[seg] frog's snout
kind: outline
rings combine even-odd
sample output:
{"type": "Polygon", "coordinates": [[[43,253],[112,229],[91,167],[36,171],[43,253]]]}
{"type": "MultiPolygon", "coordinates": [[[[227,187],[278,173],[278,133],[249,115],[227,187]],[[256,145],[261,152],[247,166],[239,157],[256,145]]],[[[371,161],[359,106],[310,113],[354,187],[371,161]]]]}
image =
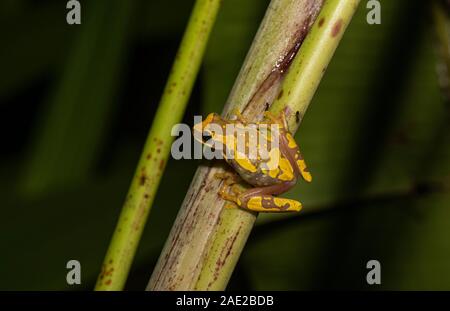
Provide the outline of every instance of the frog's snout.
{"type": "Polygon", "coordinates": [[[208,129],[208,125],[213,123],[217,120],[218,116],[216,113],[210,113],[203,121],[198,123],[194,125],[193,130],[194,128],[194,132],[197,132],[201,134],[204,132],[206,132],[210,133],[210,131],[208,129]]]}
{"type": "Polygon", "coordinates": [[[215,120],[219,117],[216,113],[210,113],[203,121],[196,124],[195,124],[193,128],[194,132],[194,137],[202,143],[204,143],[204,144],[208,141],[213,137],[213,134],[209,126],[210,124],[214,124],[215,120]]]}

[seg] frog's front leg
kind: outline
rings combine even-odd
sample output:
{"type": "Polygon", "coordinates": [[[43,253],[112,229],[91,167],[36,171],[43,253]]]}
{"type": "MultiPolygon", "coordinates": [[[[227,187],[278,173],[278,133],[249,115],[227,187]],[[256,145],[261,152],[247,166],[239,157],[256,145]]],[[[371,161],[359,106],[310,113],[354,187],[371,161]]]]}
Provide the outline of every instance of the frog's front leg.
{"type": "Polygon", "coordinates": [[[249,120],[245,117],[242,114],[238,108],[234,108],[232,112],[232,114],[236,119],[238,121],[242,123],[243,124],[248,124],[249,122],[249,120]]]}

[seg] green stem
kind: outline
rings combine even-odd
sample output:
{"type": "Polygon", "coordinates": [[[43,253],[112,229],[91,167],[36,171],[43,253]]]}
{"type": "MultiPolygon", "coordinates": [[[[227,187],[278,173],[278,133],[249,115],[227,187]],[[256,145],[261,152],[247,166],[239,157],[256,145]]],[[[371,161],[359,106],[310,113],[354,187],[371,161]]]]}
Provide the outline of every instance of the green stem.
{"type": "Polygon", "coordinates": [[[145,224],[152,204],[166,163],[168,158],[172,141],[171,131],[173,126],[181,121],[186,106],[196,78],[203,56],[209,35],[213,26],[220,4],[221,0],[197,0],[194,7],[175,60],[150,131],[139,161],[138,165],[106,255],[102,266],[102,270],[98,278],[95,290],[119,290],[123,289],[145,224]]]}
{"type": "Polygon", "coordinates": [[[284,109],[288,112],[288,120],[290,131],[294,134],[313,97],[341,39],[360,1],[358,0],[333,0],[326,1],[318,17],[317,22],[303,43],[291,66],[280,91],[280,96],[278,96],[271,107],[272,112],[277,113],[284,109]]]}

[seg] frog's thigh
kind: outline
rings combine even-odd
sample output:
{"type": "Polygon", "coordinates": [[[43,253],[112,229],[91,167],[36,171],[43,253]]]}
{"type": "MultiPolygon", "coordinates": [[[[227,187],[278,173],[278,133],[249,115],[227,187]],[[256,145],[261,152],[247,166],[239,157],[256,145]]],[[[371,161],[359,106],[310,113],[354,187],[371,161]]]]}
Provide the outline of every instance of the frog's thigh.
{"type": "Polygon", "coordinates": [[[280,194],[285,192],[291,188],[295,183],[295,181],[264,187],[253,188],[239,195],[238,200],[238,205],[244,208],[255,211],[262,212],[276,212],[299,211],[302,206],[300,202],[293,200],[284,198],[274,197],[273,194],[280,194]]]}
{"type": "Polygon", "coordinates": [[[301,210],[302,206],[300,202],[294,200],[283,198],[275,197],[271,195],[262,195],[256,196],[251,197],[245,202],[241,203],[242,207],[253,211],[260,212],[297,212],[301,210]]]}
{"type": "Polygon", "coordinates": [[[292,167],[297,167],[298,171],[304,180],[308,182],[312,182],[312,177],[309,171],[308,171],[306,163],[301,154],[292,135],[288,132],[285,137],[287,141],[283,140],[280,145],[280,148],[283,154],[289,160],[292,167]]]}

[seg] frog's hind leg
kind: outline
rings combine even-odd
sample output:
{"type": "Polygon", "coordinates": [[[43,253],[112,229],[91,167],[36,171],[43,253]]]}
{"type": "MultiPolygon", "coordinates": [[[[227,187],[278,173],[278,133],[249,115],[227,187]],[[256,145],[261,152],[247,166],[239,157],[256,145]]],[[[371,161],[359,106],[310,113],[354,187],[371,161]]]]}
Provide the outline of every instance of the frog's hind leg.
{"type": "Polygon", "coordinates": [[[250,197],[246,203],[245,201],[245,208],[253,211],[260,212],[299,212],[302,208],[302,204],[295,200],[285,198],[281,198],[270,195],[263,195],[259,196],[250,197]]]}
{"type": "Polygon", "coordinates": [[[284,110],[282,111],[281,111],[279,116],[277,116],[273,113],[269,111],[265,111],[264,113],[264,117],[269,121],[270,121],[269,123],[273,124],[277,124],[281,126],[283,128],[287,128],[287,122],[284,110]]]}
{"type": "Polygon", "coordinates": [[[308,169],[305,161],[293,137],[289,132],[286,132],[280,141],[280,149],[285,157],[287,158],[291,165],[300,176],[307,182],[312,182],[312,176],[308,169]]]}
{"type": "MultiPolygon", "coordinates": [[[[302,206],[300,202],[291,199],[281,198],[272,196],[283,193],[295,185],[295,181],[287,182],[270,186],[247,189],[238,184],[240,177],[233,173],[227,172],[224,173],[217,173],[215,177],[223,180],[223,183],[218,193],[221,198],[227,201],[232,202],[242,208],[258,212],[297,212],[301,210],[302,206]]],[[[227,203],[226,208],[234,208],[235,206],[227,203]]]]}
{"type": "Polygon", "coordinates": [[[274,195],[283,193],[292,187],[295,183],[295,181],[264,187],[253,188],[242,193],[238,198],[238,205],[247,209],[258,212],[297,212],[301,210],[302,206],[300,202],[294,200],[276,197],[274,195]]]}
{"type": "Polygon", "coordinates": [[[301,153],[297,153],[300,155],[297,157],[296,158],[296,164],[298,168],[303,179],[307,182],[311,182],[312,180],[312,176],[308,169],[305,161],[300,154],[301,153]]]}

